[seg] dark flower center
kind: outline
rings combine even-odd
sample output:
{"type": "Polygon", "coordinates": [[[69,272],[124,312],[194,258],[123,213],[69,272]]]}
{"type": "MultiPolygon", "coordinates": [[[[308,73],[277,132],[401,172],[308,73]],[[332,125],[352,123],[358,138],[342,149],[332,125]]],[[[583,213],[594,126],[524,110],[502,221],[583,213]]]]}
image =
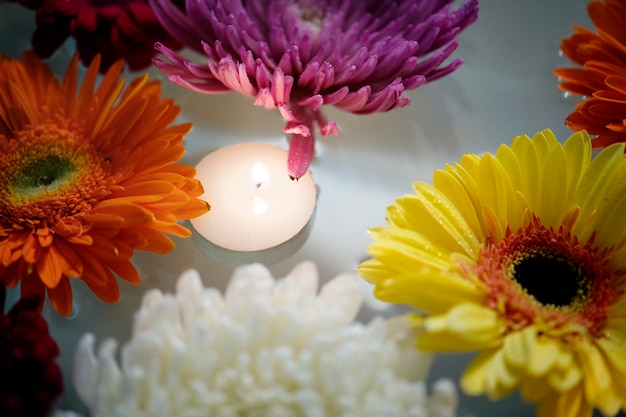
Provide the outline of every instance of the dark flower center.
{"type": "Polygon", "coordinates": [[[15,178],[13,184],[13,189],[16,194],[22,197],[27,198],[52,192],[65,183],[69,182],[76,169],[73,163],[57,155],[46,155],[39,159],[28,163],[19,173],[15,178]]]}
{"type": "Polygon", "coordinates": [[[512,330],[535,323],[542,323],[553,328],[567,327],[573,324],[584,327],[593,334],[600,335],[608,315],[608,310],[621,296],[620,284],[626,272],[610,269],[611,250],[594,247],[591,243],[583,244],[565,228],[554,229],[543,226],[536,217],[527,226],[514,232],[507,230],[506,234],[496,242],[488,238],[481,250],[468,278],[473,279],[472,275],[480,280],[487,290],[487,304],[503,313],[512,330]]]}
{"type": "Polygon", "coordinates": [[[513,263],[513,278],[532,296],[543,305],[552,305],[558,307],[565,307],[584,300],[588,294],[589,288],[584,270],[566,257],[539,251],[522,257],[513,263]]]}

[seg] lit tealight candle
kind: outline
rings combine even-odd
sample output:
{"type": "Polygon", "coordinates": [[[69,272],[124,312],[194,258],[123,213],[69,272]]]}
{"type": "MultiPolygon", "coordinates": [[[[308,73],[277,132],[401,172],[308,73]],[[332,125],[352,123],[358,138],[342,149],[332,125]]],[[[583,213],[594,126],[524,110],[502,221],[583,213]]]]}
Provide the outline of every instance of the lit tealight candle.
{"type": "Polygon", "coordinates": [[[271,145],[262,143],[241,143],[222,148],[207,155],[196,166],[196,176],[205,189],[202,198],[212,206],[209,212],[190,221],[196,241],[203,251],[216,260],[233,265],[255,262],[273,264],[293,255],[306,241],[316,204],[317,189],[309,171],[297,180],[292,180],[287,173],[287,151],[271,145]]]}

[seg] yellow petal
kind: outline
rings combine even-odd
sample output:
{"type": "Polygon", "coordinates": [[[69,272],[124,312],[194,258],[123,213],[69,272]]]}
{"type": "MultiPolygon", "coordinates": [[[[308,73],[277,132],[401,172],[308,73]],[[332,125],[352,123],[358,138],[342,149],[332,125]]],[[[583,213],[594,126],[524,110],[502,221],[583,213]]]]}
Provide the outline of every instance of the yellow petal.
{"type": "MultiPolygon", "coordinates": [[[[624,399],[618,393],[619,385],[616,386],[616,380],[625,380],[626,374],[618,372],[614,361],[606,362],[607,356],[603,356],[604,349],[594,344],[585,344],[579,357],[583,365],[585,376],[583,387],[587,401],[601,410],[604,415],[615,415],[620,408],[624,399]]],[[[625,394],[622,390],[621,395],[625,394]]],[[[620,361],[624,361],[623,357],[620,361]]]]}
{"type": "Polygon", "coordinates": [[[505,170],[498,160],[490,154],[485,154],[481,160],[479,166],[479,194],[482,205],[491,210],[503,230],[508,224],[514,230],[521,226],[523,211],[518,201],[517,195],[505,170]]]}
{"type": "Polygon", "coordinates": [[[527,135],[522,135],[514,138],[511,144],[511,147],[516,155],[523,170],[521,192],[526,198],[531,210],[535,211],[538,203],[540,190],[540,166],[538,160],[537,151],[533,142],[527,135]]]}
{"type": "Polygon", "coordinates": [[[436,170],[433,176],[433,185],[445,195],[463,216],[465,221],[479,241],[482,241],[484,237],[476,208],[469,194],[466,186],[459,182],[459,178],[447,171],[441,170],[436,170]]]}
{"type": "Polygon", "coordinates": [[[599,399],[603,397],[603,391],[607,390],[611,383],[611,377],[604,358],[596,346],[586,343],[581,346],[582,351],[579,355],[585,375],[583,387],[584,388],[585,396],[590,403],[594,404],[598,403],[599,399]]]}
{"type": "Polygon", "coordinates": [[[620,400],[622,409],[626,412],[626,375],[615,368],[610,366],[609,369],[611,373],[612,387],[615,390],[616,394],[620,400]]]}
{"type": "Polygon", "coordinates": [[[574,356],[572,352],[572,351],[565,349],[561,349],[561,351],[558,357],[556,364],[555,364],[558,369],[565,369],[569,368],[573,366],[574,360],[574,356]]]}
{"type": "Polygon", "coordinates": [[[432,270],[414,271],[409,271],[389,277],[378,284],[374,291],[375,296],[384,301],[402,304],[408,304],[432,314],[442,314],[446,312],[452,307],[462,302],[480,304],[484,302],[484,294],[473,285],[460,277],[451,273],[432,270]]]}
{"type": "Polygon", "coordinates": [[[461,214],[453,208],[450,202],[440,193],[435,191],[439,196],[439,200],[430,200],[427,195],[418,192],[412,195],[407,195],[397,200],[394,209],[388,211],[388,220],[391,226],[412,230],[419,230],[421,234],[431,241],[433,245],[443,248],[451,252],[459,252],[467,254],[474,254],[478,245],[477,241],[471,230],[463,220],[461,214]],[[449,214],[451,210],[455,212],[451,218],[449,214]]]}
{"type": "Polygon", "coordinates": [[[559,392],[564,392],[573,389],[573,387],[579,384],[583,376],[582,371],[578,365],[572,365],[572,366],[554,369],[548,374],[548,380],[552,388],[559,392]]]}
{"type": "MultiPolygon", "coordinates": [[[[438,333],[422,333],[417,340],[417,348],[420,350],[430,352],[467,352],[480,350],[490,348],[492,348],[501,344],[500,340],[482,341],[472,340],[468,339],[466,334],[438,333]]],[[[422,326],[417,327],[423,328],[424,319],[422,316],[422,326]]]]}
{"type": "Polygon", "coordinates": [[[478,395],[486,393],[491,400],[496,400],[504,397],[508,395],[516,388],[519,383],[520,374],[512,368],[508,364],[501,349],[493,349],[480,352],[477,356],[470,364],[464,373],[461,379],[461,386],[467,395],[478,395]]]}
{"type": "Polygon", "coordinates": [[[447,314],[429,317],[425,321],[425,331],[435,333],[442,332],[459,335],[465,339],[474,343],[490,343],[500,338],[503,327],[501,319],[497,313],[491,309],[475,303],[463,303],[457,305],[447,312],[447,314]]]}
{"type": "Polygon", "coordinates": [[[465,192],[472,203],[479,223],[482,230],[480,234],[477,232],[477,236],[487,236],[487,231],[484,226],[480,208],[482,204],[479,199],[479,194],[477,182],[478,178],[478,164],[480,160],[476,155],[470,154],[465,154],[461,159],[461,164],[446,165],[446,172],[456,179],[461,186],[465,189],[465,192]]]}
{"type": "MultiPolygon", "coordinates": [[[[562,221],[565,212],[568,207],[564,207],[566,200],[568,200],[566,184],[567,170],[567,158],[563,149],[560,145],[552,148],[547,158],[547,162],[542,170],[540,198],[538,202],[537,212],[544,226],[557,229],[562,221]]],[[[569,200],[573,200],[573,191],[569,200]]]]}
{"type": "Polygon", "coordinates": [[[535,403],[542,401],[545,397],[549,395],[554,394],[554,392],[549,385],[547,378],[534,378],[526,375],[522,380],[520,386],[520,391],[522,398],[526,401],[535,403]]]}
{"type": "Polygon", "coordinates": [[[501,241],[505,235],[507,224],[499,219],[496,213],[493,212],[489,206],[483,204],[481,212],[483,219],[484,228],[491,239],[497,242],[501,241]]]}
{"type": "Polygon", "coordinates": [[[529,326],[517,332],[514,332],[505,338],[503,350],[504,350],[505,356],[508,362],[517,367],[521,367],[526,364],[529,360],[533,346],[535,345],[537,337],[536,338],[537,331],[535,327],[529,326]]]}
{"type": "Polygon", "coordinates": [[[594,408],[588,404],[584,399],[582,389],[578,387],[562,394],[552,392],[539,403],[537,409],[537,417],[591,417],[594,408]]]}
{"type": "MultiPolygon", "coordinates": [[[[602,333],[604,333],[603,338],[597,340],[598,344],[604,343],[610,341],[612,341],[611,351],[616,351],[622,353],[618,350],[618,346],[623,345],[626,340],[626,327],[621,327],[626,325],[626,318],[610,318],[606,323],[602,333]]],[[[616,361],[616,366],[621,366],[621,361],[616,361]]]]}
{"type": "Polygon", "coordinates": [[[602,392],[598,399],[596,406],[605,416],[612,416],[617,414],[620,409],[623,400],[619,397],[616,390],[614,386],[610,386],[602,392]]]}
{"type": "Polygon", "coordinates": [[[538,337],[532,349],[530,355],[530,359],[527,366],[527,370],[530,376],[539,377],[545,375],[555,364],[559,358],[560,351],[559,342],[545,337],[538,337]]]}
{"type": "Polygon", "coordinates": [[[616,368],[616,371],[623,373],[626,379],[626,339],[622,338],[615,338],[612,334],[605,337],[597,339],[595,342],[602,352],[608,363],[611,368],[616,368]]]}
{"type": "MultiPolygon", "coordinates": [[[[457,243],[466,249],[469,255],[476,253],[482,240],[478,238],[473,229],[466,221],[466,213],[458,210],[460,209],[450,201],[447,196],[437,189],[425,183],[414,183],[413,186],[416,194],[423,204],[432,214],[434,218],[439,218],[439,212],[443,219],[445,226],[450,228],[459,234],[463,241],[457,243]]],[[[469,215],[476,214],[473,210],[469,215]]]]}
{"type": "Polygon", "coordinates": [[[501,144],[496,153],[496,157],[500,163],[505,169],[513,188],[518,191],[522,190],[523,179],[526,174],[525,169],[520,166],[520,162],[516,154],[511,147],[504,144],[501,144]]]}
{"type": "MultiPolygon", "coordinates": [[[[482,158],[475,154],[465,154],[461,157],[459,165],[462,167],[466,174],[470,176],[473,180],[477,180],[479,176],[479,164],[481,159],[482,158]]],[[[458,165],[454,168],[458,170],[458,165]]]]}
{"type": "Polygon", "coordinates": [[[626,185],[626,159],[622,159],[617,166],[616,171],[602,198],[598,203],[597,213],[595,217],[598,220],[594,227],[597,231],[595,244],[601,247],[611,247],[624,244],[626,225],[626,195],[625,189],[626,185]]]}
{"type": "Polygon", "coordinates": [[[540,162],[545,162],[545,156],[555,147],[559,146],[558,140],[554,134],[550,129],[545,129],[538,132],[534,135],[532,139],[534,144],[537,149],[540,162]]]}
{"type": "Polygon", "coordinates": [[[606,189],[613,179],[623,158],[623,143],[612,145],[606,148],[594,157],[587,170],[583,175],[576,191],[575,202],[581,207],[577,223],[573,231],[577,235],[583,244],[587,242],[591,235],[595,230],[595,223],[593,219],[597,208],[598,202],[602,201],[603,195],[606,189]]]}
{"type": "Polygon", "coordinates": [[[567,190],[565,194],[569,199],[564,202],[565,207],[572,206],[574,195],[583,174],[587,169],[591,160],[592,150],[590,136],[584,131],[580,131],[573,134],[567,139],[563,145],[564,152],[567,157],[567,180],[565,186],[567,190]]]}
{"type": "Polygon", "coordinates": [[[496,349],[484,350],[475,357],[463,374],[460,381],[460,385],[464,392],[469,395],[481,395],[487,392],[487,380],[492,358],[496,355],[499,350],[497,347],[496,349]]]}
{"type": "Polygon", "coordinates": [[[626,245],[622,245],[622,246],[612,252],[611,256],[608,260],[608,267],[613,270],[626,270],[626,245]]]}
{"type": "Polygon", "coordinates": [[[374,259],[368,259],[360,264],[357,268],[357,273],[369,282],[373,284],[378,284],[391,275],[387,264],[382,263],[378,260],[374,259]]]}
{"type": "Polygon", "coordinates": [[[367,249],[368,253],[373,257],[382,261],[389,265],[390,270],[397,271],[402,271],[408,269],[417,271],[425,267],[440,269],[446,269],[450,267],[450,252],[445,248],[439,247],[422,235],[417,232],[410,230],[384,227],[370,229],[370,234],[374,241],[367,249]]]}

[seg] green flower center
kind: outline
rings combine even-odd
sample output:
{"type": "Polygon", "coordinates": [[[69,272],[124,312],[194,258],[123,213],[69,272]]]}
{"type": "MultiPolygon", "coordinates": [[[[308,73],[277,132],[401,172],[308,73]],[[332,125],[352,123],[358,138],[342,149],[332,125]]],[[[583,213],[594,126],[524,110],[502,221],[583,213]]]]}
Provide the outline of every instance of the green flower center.
{"type": "Polygon", "coordinates": [[[31,162],[24,166],[14,180],[12,186],[14,193],[24,198],[28,198],[43,195],[47,195],[59,188],[64,184],[69,183],[76,168],[72,162],[57,155],[46,155],[41,158],[31,162]]]}
{"type": "Polygon", "coordinates": [[[513,262],[513,279],[541,304],[559,307],[565,307],[584,302],[589,293],[589,283],[585,271],[574,262],[562,255],[541,251],[523,255],[513,262]]]}
{"type": "Polygon", "coordinates": [[[108,182],[112,181],[111,164],[105,161],[78,132],[65,129],[53,124],[42,124],[17,132],[16,138],[0,143],[1,150],[0,155],[0,186],[0,227],[7,229],[18,227],[36,228],[42,226],[47,227],[67,218],[83,213],[88,213],[94,203],[108,194],[108,182]]]}

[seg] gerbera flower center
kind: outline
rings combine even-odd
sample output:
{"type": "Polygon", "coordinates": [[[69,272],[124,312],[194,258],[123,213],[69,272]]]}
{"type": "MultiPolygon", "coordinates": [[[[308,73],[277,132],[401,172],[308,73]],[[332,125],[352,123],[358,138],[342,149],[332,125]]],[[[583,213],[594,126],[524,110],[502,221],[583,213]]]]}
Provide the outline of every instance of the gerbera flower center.
{"type": "Polygon", "coordinates": [[[15,139],[8,140],[0,144],[0,172],[4,172],[0,179],[0,219],[2,227],[35,227],[39,224],[53,225],[57,220],[83,212],[88,212],[88,206],[106,194],[106,183],[111,176],[109,163],[97,153],[79,133],[56,126],[45,124],[18,132],[15,139]]]}
{"type": "Polygon", "coordinates": [[[69,182],[76,168],[72,162],[57,155],[44,155],[43,158],[37,160],[32,163],[25,166],[16,176],[12,187],[15,193],[26,198],[42,194],[48,194],[54,191],[64,184],[69,182]]]}
{"type": "Polygon", "coordinates": [[[486,241],[474,267],[465,270],[484,283],[488,293],[487,300],[491,308],[499,310],[508,321],[511,328],[518,328],[534,323],[541,322],[552,328],[560,328],[570,325],[583,326],[593,333],[599,333],[607,317],[608,308],[614,303],[620,293],[618,280],[625,274],[610,270],[608,260],[608,250],[601,251],[589,244],[582,245],[564,229],[555,230],[545,227],[536,219],[524,229],[508,233],[500,242],[486,241]]]}
{"type": "Polygon", "coordinates": [[[532,296],[543,305],[552,305],[558,307],[569,306],[577,302],[583,302],[589,291],[585,271],[565,256],[547,251],[540,250],[534,253],[524,254],[513,262],[513,278],[532,296]]]}

